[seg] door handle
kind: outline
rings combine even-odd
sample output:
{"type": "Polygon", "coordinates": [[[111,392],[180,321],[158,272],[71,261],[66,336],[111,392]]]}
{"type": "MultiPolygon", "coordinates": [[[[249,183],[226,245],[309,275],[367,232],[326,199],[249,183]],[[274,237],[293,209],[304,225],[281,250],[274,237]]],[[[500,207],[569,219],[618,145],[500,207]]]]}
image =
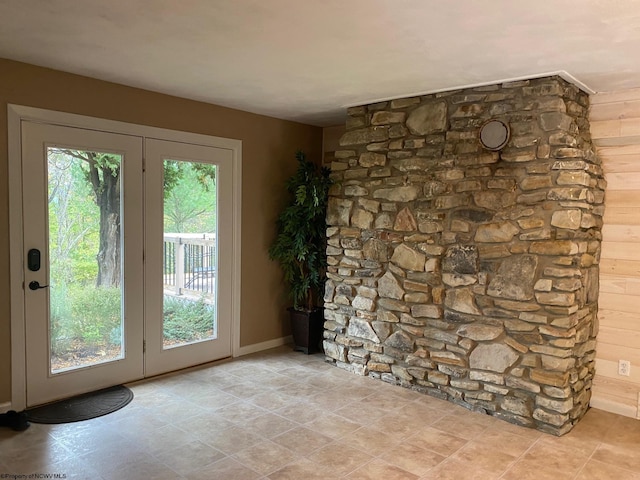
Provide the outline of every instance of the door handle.
{"type": "Polygon", "coordinates": [[[34,291],[40,289],[48,288],[50,286],[48,285],[43,285],[41,286],[38,281],[31,281],[28,285],[29,289],[33,290],[34,291]]]}

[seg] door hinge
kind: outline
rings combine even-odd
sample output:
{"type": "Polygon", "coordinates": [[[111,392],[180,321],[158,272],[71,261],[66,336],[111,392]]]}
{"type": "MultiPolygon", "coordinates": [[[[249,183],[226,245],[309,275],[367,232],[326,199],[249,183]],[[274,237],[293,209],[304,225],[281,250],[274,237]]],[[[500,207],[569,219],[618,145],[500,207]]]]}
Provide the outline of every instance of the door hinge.
{"type": "Polygon", "coordinates": [[[146,353],[146,340],[143,340],[143,353],[146,353]]]}

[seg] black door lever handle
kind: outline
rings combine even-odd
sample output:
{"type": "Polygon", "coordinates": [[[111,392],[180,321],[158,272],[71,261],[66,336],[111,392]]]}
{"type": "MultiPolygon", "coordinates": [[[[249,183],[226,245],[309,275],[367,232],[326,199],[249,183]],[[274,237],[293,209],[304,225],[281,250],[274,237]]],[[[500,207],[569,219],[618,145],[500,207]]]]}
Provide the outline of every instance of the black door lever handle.
{"type": "Polygon", "coordinates": [[[28,286],[29,288],[30,289],[34,291],[40,289],[48,288],[50,286],[48,285],[43,285],[41,286],[38,281],[31,281],[28,286]]]}

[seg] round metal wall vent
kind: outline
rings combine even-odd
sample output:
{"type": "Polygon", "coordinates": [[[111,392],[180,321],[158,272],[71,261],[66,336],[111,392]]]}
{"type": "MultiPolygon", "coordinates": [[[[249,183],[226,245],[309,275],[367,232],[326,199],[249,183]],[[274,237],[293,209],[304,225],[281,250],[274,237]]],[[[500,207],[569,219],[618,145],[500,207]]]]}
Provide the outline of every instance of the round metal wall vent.
{"type": "Polygon", "coordinates": [[[492,119],[484,123],[480,128],[480,142],[485,149],[493,151],[498,151],[505,147],[509,140],[510,136],[510,128],[506,123],[499,120],[492,119]]]}

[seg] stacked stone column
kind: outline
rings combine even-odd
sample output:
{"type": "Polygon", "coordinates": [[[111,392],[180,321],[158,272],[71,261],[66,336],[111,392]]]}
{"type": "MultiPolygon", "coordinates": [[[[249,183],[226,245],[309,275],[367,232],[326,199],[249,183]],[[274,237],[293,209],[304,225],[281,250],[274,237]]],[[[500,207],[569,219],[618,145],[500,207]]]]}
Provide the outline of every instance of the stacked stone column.
{"type": "Polygon", "coordinates": [[[602,170],[592,148],[587,117],[588,95],[560,78],[553,77],[390,101],[348,109],[347,129],[332,165],[333,186],[329,200],[324,349],[327,359],[344,369],[418,390],[515,423],[557,434],[567,433],[587,409],[594,370],[599,257],[605,185],[602,170]],[[496,118],[510,125],[510,141],[501,152],[484,151],[477,138],[483,122],[496,118]]]}

